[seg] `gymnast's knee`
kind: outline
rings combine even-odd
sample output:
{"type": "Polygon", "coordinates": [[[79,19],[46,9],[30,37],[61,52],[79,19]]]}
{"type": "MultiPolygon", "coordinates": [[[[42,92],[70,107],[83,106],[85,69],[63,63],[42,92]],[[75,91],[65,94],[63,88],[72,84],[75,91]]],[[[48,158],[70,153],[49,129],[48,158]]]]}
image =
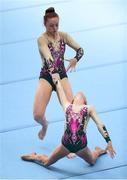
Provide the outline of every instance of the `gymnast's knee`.
{"type": "Polygon", "coordinates": [[[88,165],[94,166],[96,162],[96,159],[92,158],[88,163],[90,164],[88,165]]]}
{"type": "Polygon", "coordinates": [[[44,114],[36,111],[33,112],[33,117],[36,122],[40,123],[41,120],[42,122],[44,118],[44,114]]]}

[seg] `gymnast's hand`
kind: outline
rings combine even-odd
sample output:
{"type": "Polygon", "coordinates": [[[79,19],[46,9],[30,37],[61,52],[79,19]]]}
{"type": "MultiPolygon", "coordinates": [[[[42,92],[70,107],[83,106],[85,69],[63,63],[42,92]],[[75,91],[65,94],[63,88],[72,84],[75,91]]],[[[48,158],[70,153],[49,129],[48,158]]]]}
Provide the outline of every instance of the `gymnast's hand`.
{"type": "Polygon", "coordinates": [[[57,73],[53,73],[55,74],[51,74],[53,82],[54,82],[55,85],[56,83],[60,78],[59,74],[57,73]]]}
{"type": "Polygon", "coordinates": [[[67,67],[66,71],[67,73],[70,69],[70,72],[75,71],[76,71],[76,66],[77,62],[76,58],[74,58],[70,60],[69,63],[68,67],[67,67]]]}
{"type": "Polygon", "coordinates": [[[113,148],[112,143],[113,142],[109,141],[106,149],[107,153],[109,153],[112,159],[113,158],[114,158],[116,153],[114,149],[113,148]]]}

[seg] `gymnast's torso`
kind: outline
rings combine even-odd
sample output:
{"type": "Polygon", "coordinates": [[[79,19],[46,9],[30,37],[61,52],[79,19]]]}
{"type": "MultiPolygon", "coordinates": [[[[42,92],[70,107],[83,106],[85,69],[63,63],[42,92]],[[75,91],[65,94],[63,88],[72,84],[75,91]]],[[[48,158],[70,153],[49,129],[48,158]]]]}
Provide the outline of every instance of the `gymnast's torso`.
{"type": "Polygon", "coordinates": [[[88,121],[88,110],[86,106],[82,107],[80,111],[78,112],[74,112],[72,108],[72,104],[71,104],[67,107],[66,112],[66,116],[65,129],[64,134],[62,138],[62,143],[66,149],[67,148],[70,152],[74,152],[75,153],[80,150],[86,147],[87,145],[87,139],[86,134],[84,130],[86,125],[87,125],[88,121]]]}
{"type": "Polygon", "coordinates": [[[52,67],[56,70],[59,74],[67,72],[66,71],[64,65],[64,59],[65,49],[66,45],[70,46],[72,48],[76,51],[76,56],[74,57],[78,60],[77,61],[83,56],[83,50],[78,43],[75,42],[71,36],[64,32],[58,32],[56,39],[54,39],[45,32],[38,38],[38,43],[39,51],[41,56],[42,62],[42,72],[44,73],[48,73],[48,71],[47,70],[52,67]]]}

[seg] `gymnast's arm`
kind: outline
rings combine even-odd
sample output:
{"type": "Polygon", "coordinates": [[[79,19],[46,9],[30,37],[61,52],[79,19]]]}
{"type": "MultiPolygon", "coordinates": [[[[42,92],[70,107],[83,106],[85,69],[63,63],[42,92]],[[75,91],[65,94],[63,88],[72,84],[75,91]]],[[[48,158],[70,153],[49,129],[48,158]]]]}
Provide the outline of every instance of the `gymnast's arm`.
{"type": "Polygon", "coordinates": [[[81,59],[84,54],[84,51],[82,47],[72,38],[69,34],[65,33],[64,36],[65,41],[67,45],[74,49],[76,52],[76,56],[75,54],[74,60],[75,58],[77,62],[81,59]]]}
{"type": "Polygon", "coordinates": [[[94,121],[96,124],[98,128],[98,129],[104,138],[107,143],[107,149],[106,147],[107,150],[110,154],[112,158],[115,156],[115,151],[114,151],[112,146],[112,142],[109,136],[109,134],[104,124],[101,120],[97,113],[95,108],[92,106],[89,107],[89,112],[90,116],[94,121]]]}
{"type": "Polygon", "coordinates": [[[70,104],[66,97],[64,90],[62,86],[61,81],[59,77],[59,74],[55,73],[56,74],[52,74],[52,78],[54,83],[56,86],[57,92],[62,106],[64,110],[65,111],[69,104],[70,104]]]}
{"type": "Polygon", "coordinates": [[[37,41],[40,55],[41,55],[42,63],[46,65],[47,69],[51,70],[50,71],[51,73],[54,69],[54,68],[53,64],[54,60],[48,47],[48,43],[46,37],[43,35],[39,37],[37,41]]]}

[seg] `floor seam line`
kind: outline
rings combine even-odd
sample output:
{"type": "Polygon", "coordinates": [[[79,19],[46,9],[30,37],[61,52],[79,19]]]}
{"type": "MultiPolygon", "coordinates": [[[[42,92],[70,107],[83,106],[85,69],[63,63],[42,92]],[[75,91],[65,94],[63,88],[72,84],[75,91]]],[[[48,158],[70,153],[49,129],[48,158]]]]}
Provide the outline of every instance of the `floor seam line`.
{"type": "MultiPolygon", "coordinates": [[[[73,73],[80,72],[86,70],[94,69],[99,68],[107,67],[108,66],[112,66],[120,64],[127,63],[127,60],[122,60],[124,61],[121,61],[109,63],[99,65],[91,66],[80,68],[77,69],[76,72],[72,72],[71,75],[73,73]]],[[[29,81],[33,80],[38,79],[38,76],[33,76],[35,77],[30,77],[22,79],[14,80],[10,81],[0,82],[0,86],[11,84],[22,82],[29,81]]]]}

